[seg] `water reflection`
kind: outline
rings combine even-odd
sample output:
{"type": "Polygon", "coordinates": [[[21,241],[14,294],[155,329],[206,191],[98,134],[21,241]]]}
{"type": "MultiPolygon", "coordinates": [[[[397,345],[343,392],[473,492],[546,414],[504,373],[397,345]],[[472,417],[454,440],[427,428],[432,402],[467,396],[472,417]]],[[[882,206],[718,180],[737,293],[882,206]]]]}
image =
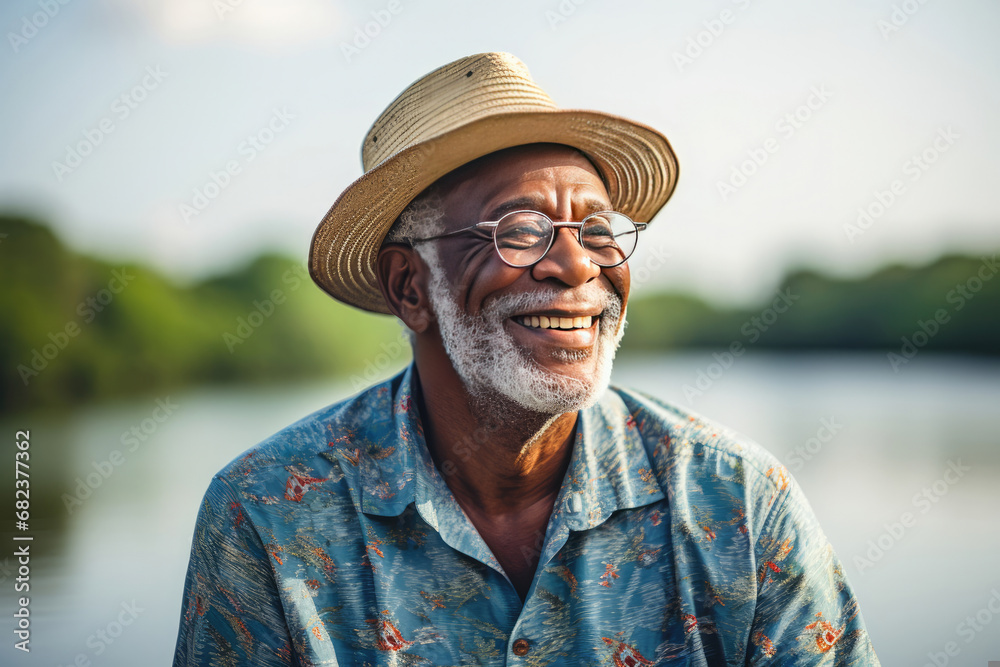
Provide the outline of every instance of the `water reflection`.
{"type": "MultiPolygon", "coordinates": [[[[954,640],[962,647],[962,664],[981,664],[1000,657],[1000,618],[969,641],[955,635],[956,624],[988,603],[992,588],[1000,588],[995,554],[1000,553],[1000,414],[1000,362],[926,356],[897,375],[886,366],[884,355],[801,356],[745,355],[698,394],[685,390],[712,359],[710,354],[625,359],[616,367],[615,382],[688,407],[760,441],[793,469],[857,588],[876,648],[885,664],[924,664],[927,654],[954,640]],[[971,469],[937,495],[933,486],[956,460],[971,469]],[[907,511],[915,518],[896,539],[892,528],[907,511]],[[926,508],[914,500],[927,487],[936,495],[926,508]]],[[[347,381],[320,385],[196,391],[86,408],[70,413],[28,415],[4,421],[4,456],[13,461],[13,431],[31,428],[32,548],[31,574],[32,654],[28,660],[8,643],[0,651],[3,664],[70,664],[80,655],[98,665],[168,664],[179,617],[183,579],[196,510],[212,474],[249,446],[312,411],[354,392],[347,381]]],[[[13,578],[0,558],[3,609],[14,610],[13,578]]]]}

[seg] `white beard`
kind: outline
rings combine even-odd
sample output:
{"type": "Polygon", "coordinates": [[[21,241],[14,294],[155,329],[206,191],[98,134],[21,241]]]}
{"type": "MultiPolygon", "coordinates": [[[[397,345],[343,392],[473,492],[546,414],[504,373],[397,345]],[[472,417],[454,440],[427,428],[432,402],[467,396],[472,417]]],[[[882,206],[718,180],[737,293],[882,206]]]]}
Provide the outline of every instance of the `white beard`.
{"type": "MultiPolygon", "coordinates": [[[[594,405],[609,385],[614,356],[624,332],[624,321],[621,300],[615,294],[589,283],[574,290],[584,302],[600,304],[603,310],[599,325],[594,378],[583,380],[552,372],[535,362],[505,329],[504,322],[514,314],[534,310],[543,310],[559,297],[565,302],[566,293],[549,288],[536,292],[502,296],[487,300],[478,318],[464,314],[453,297],[435,248],[426,244],[419,251],[432,273],[428,288],[430,304],[436,317],[444,346],[456,371],[472,397],[489,406],[490,399],[500,396],[528,410],[550,416],[576,411],[594,405]]],[[[552,356],[561,362],[583,360],[592,353],[578,350],[559,350],[552,356]]]]}

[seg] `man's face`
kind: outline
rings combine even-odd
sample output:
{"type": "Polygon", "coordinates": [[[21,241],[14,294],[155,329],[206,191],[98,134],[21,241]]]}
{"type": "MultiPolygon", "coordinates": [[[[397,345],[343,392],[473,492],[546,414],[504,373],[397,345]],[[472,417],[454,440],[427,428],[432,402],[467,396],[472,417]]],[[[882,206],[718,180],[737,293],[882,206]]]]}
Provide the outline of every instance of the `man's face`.
{"type": "MultiPolygon", "coordinates": [[[[467,233],[433,242],[440,263],[428,289],[443,341],[452,363],[470,392],[483,398],[498,393],[526,408],[550,414],[576,410],[593,403],[608,385],[614,352],[624,327],[623,316],[629,288],[628,264],[604,269],[593,263],[578,242],[575,228],[560,228],[547,255],[531,267],[513,268],[499,258],[488,234],[467,233]],[[575,322],[571,329],[560,328],[567,319],[575,322]]],[[[482,221],[496,220],[509,211],[527,209],[540,211],[555,221],[579,221],[594,211],[611,209],[608,194],[595,169],[583,155],[567,147],[542,144],[509,149],[483,159],[447,177],[440,188],[445,216],[443,232],[452,231],[482,221]]]]}

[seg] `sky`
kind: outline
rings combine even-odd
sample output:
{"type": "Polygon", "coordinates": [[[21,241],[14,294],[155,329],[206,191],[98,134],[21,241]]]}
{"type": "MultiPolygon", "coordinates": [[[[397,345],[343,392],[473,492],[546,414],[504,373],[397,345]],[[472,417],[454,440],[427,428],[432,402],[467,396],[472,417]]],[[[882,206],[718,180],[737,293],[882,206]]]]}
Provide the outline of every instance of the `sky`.
{"type": "Polygon", "coordinates": [[[1000,172],[1000,4],[990,0],[842,0],[836,3],[804,3],[787,0],[722,0],[702,3],[566,0],[465,3],[418,0],[335,2],[313,0],[7,0],[0,10],[0,77],[4,93],[0,113],[0,210],[31,213],[50,223],[75,248],[113,261],[142,260],[183,281],[230,269],[267,250],[305,259],[312,232],[340,192],[361,174],[360,145],[366,131],[384,107],[412,81],[453,59],[485,51],[510,51],[526,63],[535,79],[560,106],[612,112],[654,126],[669,138],[680,160],[678,191],[644,234],[632,263],[635,289],[689,289],[721,303],[744,303],[765,296],[787,270],[808,266],[836,275],[862,275],[891,262],[922,264],[950,251],[981,254],[1000,250],[1000,204],[994,180],[1000,172]]]}

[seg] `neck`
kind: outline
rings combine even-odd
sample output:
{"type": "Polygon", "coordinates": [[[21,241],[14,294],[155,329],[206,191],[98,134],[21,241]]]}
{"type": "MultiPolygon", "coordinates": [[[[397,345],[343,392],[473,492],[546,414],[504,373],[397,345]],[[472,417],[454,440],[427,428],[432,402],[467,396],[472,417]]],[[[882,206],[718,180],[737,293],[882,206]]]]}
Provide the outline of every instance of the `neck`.
{"type": "Polygon", "coordinates": [[[421,389],[419,403],[424,420],[426,441],[431,454],[446,483],[463,507],[490,517],[512,515],[540,504],[551,506],[560,488],[572,453],[577,414],[545,415],[525,409],[505,397],[473,397],[454,373],[420,373],[418,364],[418,376],[421,389]]]}

